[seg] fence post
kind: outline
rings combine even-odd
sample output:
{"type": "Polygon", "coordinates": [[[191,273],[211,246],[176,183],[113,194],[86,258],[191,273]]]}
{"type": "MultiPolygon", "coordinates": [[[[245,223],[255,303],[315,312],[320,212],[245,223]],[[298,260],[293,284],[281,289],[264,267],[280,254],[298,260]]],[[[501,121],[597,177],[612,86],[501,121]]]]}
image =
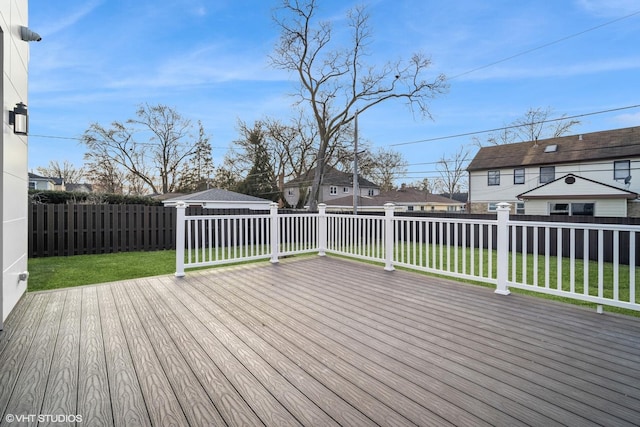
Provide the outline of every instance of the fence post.
{"type": "Polygon", "coordinates": [[[274,264],[279,262],[278,258],[279,246],[279,228],[278,207],[277,203],[273,202],[270,206],[270,228],[271,250],[271,257],[270,262],[274,264]]]}
{"type": "Polygon", "coordinates": [[[384,269],[387,271],[393,271],[394,269],[393,263],[394,255],[394,223],[393,221],[395,206],[393,203],[384,203],[385,217],[384,245],[385,251],[385,265],[384,269]]]}
{"type": "Polygon", "coordinates": [[[177,211],[176,220],[176,268],[175,277],[185,277],[184,267],[185,239],[186,217],[186,203],[181,201],[176,203],[176,213],[177,211]]]}
{"type": "Polygon", "coordinates": [[[319,249],[318,256],[326,256],[326,251],[328,236],[327,237],[328,231],[326,209],[327,205],[321,202],[318,206],[319,211],[318,216],[318,241],[319,249]]]}
{"type": "Polygon", "coordinates": [[[508,268],[509,259],[508,254],[509,243],[508,222],[509,218],[510,204],[505,202],[497,203],[497,285],[495,293],[503,295],[509,295],[510,293],[507,286],[508,268]]]}

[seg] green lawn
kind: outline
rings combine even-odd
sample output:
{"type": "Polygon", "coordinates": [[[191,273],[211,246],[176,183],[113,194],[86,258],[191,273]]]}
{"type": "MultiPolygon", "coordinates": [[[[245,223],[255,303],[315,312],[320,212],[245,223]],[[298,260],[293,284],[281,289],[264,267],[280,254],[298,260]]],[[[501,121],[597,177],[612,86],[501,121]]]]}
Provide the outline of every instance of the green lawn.
{"type": "Polygon", "coordinates": [[[29,258],[28,267],[30,274],[28,291],[38,291],[136,278],[175,273],[175,251],[155,251],[153,252],[134,252],[92,255],[81,255],[65,257],[29,258]]]}

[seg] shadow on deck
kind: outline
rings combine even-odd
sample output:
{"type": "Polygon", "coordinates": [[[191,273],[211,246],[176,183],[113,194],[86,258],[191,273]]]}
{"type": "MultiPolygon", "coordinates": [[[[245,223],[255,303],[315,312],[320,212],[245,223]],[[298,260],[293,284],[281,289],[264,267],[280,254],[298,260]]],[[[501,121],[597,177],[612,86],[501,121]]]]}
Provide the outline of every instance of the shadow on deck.
{"type": "Polygon", "coordinates": [[[284,260],[278,265],[259,263],[191,272],[183,279],[165,276],[56,291],[27,294],[10,317],[0,338],[0,424],[15,425],[44,416],[81,420],[77,425],[306,425],[311,426],[352,425],[640,425],[640,319],[611,314],[598,315],[591,310],[521,295],[499,296],[491,290],[403,271],[387,272],[371,265],[334,258],[307,257],[284,260]]]}

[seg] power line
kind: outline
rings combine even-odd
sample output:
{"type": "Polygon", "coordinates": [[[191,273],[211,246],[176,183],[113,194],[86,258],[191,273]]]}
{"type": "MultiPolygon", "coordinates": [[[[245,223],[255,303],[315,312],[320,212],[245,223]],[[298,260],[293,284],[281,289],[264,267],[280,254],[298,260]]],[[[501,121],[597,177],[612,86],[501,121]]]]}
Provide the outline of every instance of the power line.
{"type": "Polygon", "coordinates": [[[607,113],[631,109],[640,107],[640,104],[634,105],[587,113],[571,116],[565,116],[557,118],[533,122],[517,125],[512,125],[480,131],[476,131],[458,134],[437,137],[413,141],[391,144],[388,146],[400,146],[449,139],[470,136],[487,133],[505,130],[534,125],[572,119],[607,113]]]}
{"type": "Polygon", "coordinates": [[[452,77],[448,78],[449,81],[472,73],[510,60],[527,54],[562,42],[579,36],[584,34],[634,16],[640,14],[640,10],[639,10],[624,16],[587,29],[564,37],[544,44],[518,53],[510,56],[476,68],[470,70],[456,75],[452,77]]]}

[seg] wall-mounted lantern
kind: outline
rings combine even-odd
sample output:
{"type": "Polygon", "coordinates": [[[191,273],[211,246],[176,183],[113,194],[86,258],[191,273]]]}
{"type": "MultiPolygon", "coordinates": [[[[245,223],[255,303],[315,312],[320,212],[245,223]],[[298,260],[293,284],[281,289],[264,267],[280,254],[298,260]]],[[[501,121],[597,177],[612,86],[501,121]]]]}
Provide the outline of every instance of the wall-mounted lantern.
{"type": "Polygon", "coordinates": [[[9,124],[13,126],[13,130],[15,134],[20,135],[28,135],[28,112],[27,107],[23,102],[19,102],[13,110],[14,111],[9,111],[9,124]]]}

